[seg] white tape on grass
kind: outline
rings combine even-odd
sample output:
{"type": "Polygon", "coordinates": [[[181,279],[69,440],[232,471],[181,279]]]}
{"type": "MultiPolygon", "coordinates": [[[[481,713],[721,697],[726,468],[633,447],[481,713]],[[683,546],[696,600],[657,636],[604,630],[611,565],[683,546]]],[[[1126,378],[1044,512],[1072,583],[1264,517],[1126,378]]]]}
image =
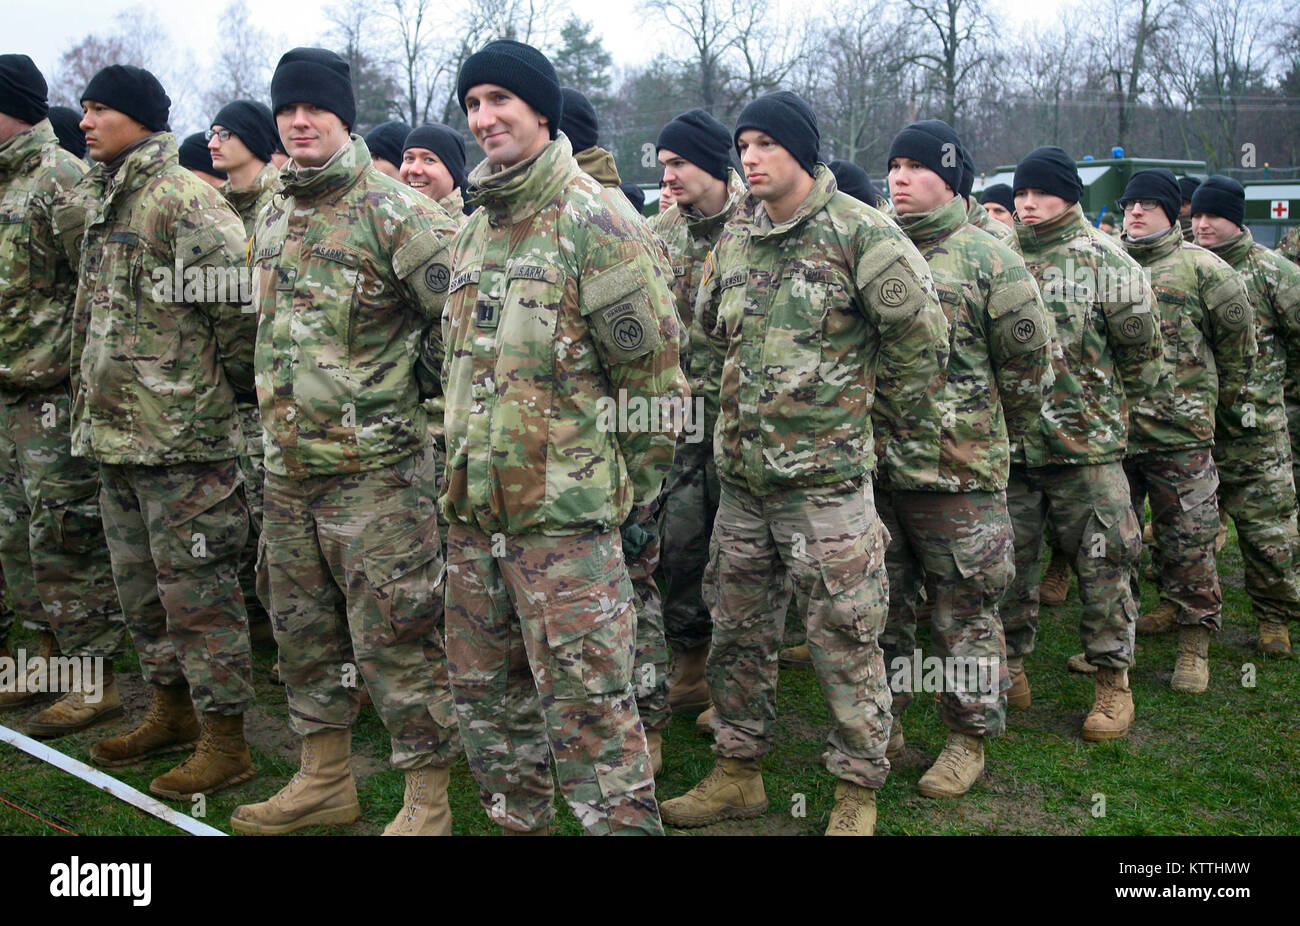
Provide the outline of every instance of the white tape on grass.
{"type": "Polygon", "coordinates": [[[225,836],[226,834],[185,814],[180,812],[104,773],[7,727],[0,725],[0,740],[85,781],[90,784],[192,835],[209,836],[225,836]]]}

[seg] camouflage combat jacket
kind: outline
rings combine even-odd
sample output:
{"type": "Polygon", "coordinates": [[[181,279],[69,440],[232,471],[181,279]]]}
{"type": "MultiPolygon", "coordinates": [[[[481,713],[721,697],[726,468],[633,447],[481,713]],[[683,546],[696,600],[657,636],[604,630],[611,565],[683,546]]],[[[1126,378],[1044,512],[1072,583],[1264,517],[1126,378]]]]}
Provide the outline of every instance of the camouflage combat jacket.
{"type": "Polygon", "coordinates": [[[1209,249],[1237,271],[1246,287],[1254,312],[1254,325],[1257,350],[1255,362],[1245,389],[1229,410],[1219,405],[1216,440],[1234,439],[1256,434],[1281,432],[1288,427],[1288,405],[1283,396],[1294,397],[1300,356],[1300,268],[1254,241],[1249,230],[1243,230],[1241,234],[1209,249]]]}
{"type": "Polygon", "coordinates": [[[903,433],[893,435],[880,468],[880,481],[886,488],[944,492],[999,491],[1005,489],[1009,473],[1010,437],[1018,442],[1036,424],[1052,387],[1051,330],[1036,286],[1018,255],[999,241],[968,224],[963,201],[958,197],[928,213],[899,216],[898,224],[920,250],[930,268],[949,327],[947,362],[934,391],[919,407],[903,433]]]}
{"type": "Polygon", "coordinates": [[[438,352],[439,323],[451,275],[447,250],[456,225],[435,202],[374,169],[364,140],[356,134],[323,167],[302,169],[290,161],[280,173],[280,190],[257,221],[252,246],[255,294],[259,310],[256,353],[257,392],[266,440],[266,470],[293,479],[373,470],[395,463],[416,451],[429,438],[422,400],[434,394],[439,386],[437,367],[416,369],[427,334],[438,352]]]}
{"type": "Polygon", "coordinates": [[[1154,387],[1163,371],[1162,338],[1153,316],[1154,297],[1141,269],[1117,241],[1088,224],[1077,202],[1058,216],[1035,225],[1015,224],[1019,247],[1029,273],[1034,276],[1055,332],[1053,355],[1055,383],[1036,430],[1025,435],[1025,462],[1031,467],[1053,464],[1088,465],[1120,461],[1127,450],[1128,406],[1154,387]]]}
{"type": "Polygon", "coordinates": [[[1293,227],[1280,240],[1276,252],[1300,266],[1300,227],[1293,227]]]}
{"type": "Polygon", "coordinates": [[[661,414],[675,403],[683,410],[689,393],[678,363],[679,330],[669,288],[669,268],[660,242],[630,210],[613,210],[596,180],[581,172],[563,133],[532,158],[499,172],[486,159],[471,174],[468,196],[478,207],[456,236],[451,250],[454,273],[445,315],[447,487],[440,501],[447,520],[489,533],[561,535],[618,528],[632,509],[655,499],[672,464],[680,418],[661,414]]]}
{"type": "MultiPolygon", "coordinates": [[[[707,334],[694,317],[695,300],[708,256],[720,237],[727,221],[748,191],[737,172],[728,167],[727,201],[721,211],[712,216],[701,216],[694,207],[677,204],[649,220],[650,227],[661,237],[667,246],[672,265],[673,279],[672,289],[679,321],[685,334],[682,340],[682,367],[687,370],[693,395],[702,395],[707,378],[709,361],[707,334]]],[[[706,399],[706,434],[711,435],[716,416],[717,395],[706,399]]]]}
{"type": "Polygon", "coordinates": [[[904,234],[875,209],[837,190],[828,166],[817,164],[812,191],[790,218],[774,227],[761,201],[749,194],[725,227],[698,295],[696,316],[709,332],[711,358],[709,387],[721,400],[714,447],[718,476],[754,495],[853,479],[871,473],[886,434],[873,435],[872,412],[895,433],[904,434],[914,410],[941,375],[949,330],[926,262],[904,234]]]}
{"type": "Polygon", "coordinates": [[[178,164],[176,139],[169,133],[155,133],[122,152],[116,172],[103,163],[88,171],[72,194],[87,205],[72,336],[72,453],[110,464],[158,465],[231,459],[243,451],[244,444],[235,409],[235,393],[252,391],[252,347],[257,316],[240,302],[238,281],[246,250],[242,225],[221,194],[178,164]]]}
{"type": "Polygon", "coordinates": [[[983,205],[973,196],[967,196],[966,201],[966,211],[968,223],[992,235],[1002,243],[1015,249],[1015,233],[1013,229],[992,216],[983,205]]]}
{"type": "Polygon", "coordinates": [[[1185,242],[1177,225],[1152,241],[1134,241],[1126,237],[1121,240],[1128,253],[1147,271],[1159,311],[1165,369],[1156,387],[1130,405],[1128,456],[1155,451],[1167,452],[1212,446],[1217,408],[1228,409],[1235,403],[1253,367],[1256,350],[1254,315],[1244,284],[1224,261],[1196,245],[1185,242]]]}
{"type": "Polygon", "coordinates": [[[52,213],[56,199],[75,185],[87,169],[83,163],[60,146],[48,120],[42,120],[29,129],[18,133],[0,146],[0,389],[7,391],[44,390],[69,378],[70,335],[77,276],[58,243],[52,213]]]}
{"type": "Polygon", "coordinates": [[[232,189],[228,179],[219,189],[243,222],[246,238],[252,238],[257,216],[269,202],[279,186],[279,171],[272,163],[266,163],[250,185],[239,190],[232,189]]]}
{"type": "Polygon", "coordinates": [[[464,201],[461,189],[457,187],[437,202],[459,227],[464,225],[468,217],[464,212],[464,201]]]}

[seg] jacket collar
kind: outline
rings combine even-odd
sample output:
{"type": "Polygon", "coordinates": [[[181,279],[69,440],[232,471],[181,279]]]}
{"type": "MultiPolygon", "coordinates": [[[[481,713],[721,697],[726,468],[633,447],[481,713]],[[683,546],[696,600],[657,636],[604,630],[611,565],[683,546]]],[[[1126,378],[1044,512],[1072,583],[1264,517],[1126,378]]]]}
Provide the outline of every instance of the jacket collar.
{"type": "Polygon", "coordinates": [[[482,205],[492,225],[513,225],[534,215],[552,201],[566,184],[581,172],[573,156],[570,142],[562,132],[531,158],[503,170],[495,170],[490,160],[484,159],[469,175],[468,200],[474,205],[482,205]]]}
{"type": "Polygon", "coordinates": [[[967,204],[959,195],[952,198],[946,203],[928,212],[908,215],[899,215],[897,219],[898,225],[917,246],[927,246],[949,236],[968,223],[967,204]]]}
{"type": "Polygon", "coordinates": [[[1236,266],[1255,246],[1252,235],[1248,228],[1243,228],[1241,233],[1207,249],[1223,259],[1231,265],[1236,266]]]}
{"type": "Polygon", "coordinates": [[[1022,251],[1026,253],[1036,252],[1049,247],[1075,235],[1084,226],[1085,218],[1080,203],[1074,203],[1059,215],[1034,225],[1025,225],[1017,219],[1014,226],[1022,251]]]}
{"type": "Polygon", "coordinates": [[[752,237],[760,238],[777,238],[785,236],[826,205],[837,191],[833,174],[825,164],[818,162],[815,167],[812,189],[790,218],[776,225],[767,215],[762,201],[749,193],[741,207],[752,237]]]}
{"type": "Polygon", "coordinates": [[[286,163],[279,173],[279,192],[301,201],[316,201],[327,197],[340,195],[361,179],[373,162],[362,136],[352,133],[348,144],[341,147],[325,164],[318,167],[300,167],[293,161],[286,163]]]}
{"type": "Polygon", "coordinates": [[[57,144],[57,138],[48,119],[43,119],[31,127],[17,133],[0,145],[0,178],[9,178],[27,170],[29,163],[40,158],[45,147],[52,144],[57,144]]]}
{"type": "Polygon", "coordinates": [[[1121,240],[1128,253],[1141,264],[1145,266],[1163,258],[1182,247],[1183,240],[1181,227],[1175,221],[1164,233],[1150,240],[1134,241],[1125,234],[1121,240]]]}

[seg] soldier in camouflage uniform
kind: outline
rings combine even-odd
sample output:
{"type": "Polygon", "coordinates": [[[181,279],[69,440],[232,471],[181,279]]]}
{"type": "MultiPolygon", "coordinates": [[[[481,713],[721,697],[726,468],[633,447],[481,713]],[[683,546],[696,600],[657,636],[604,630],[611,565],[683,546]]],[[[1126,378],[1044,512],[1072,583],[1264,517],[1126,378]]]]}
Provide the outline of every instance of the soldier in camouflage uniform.
{"type": "Polygon", "coordinates": [[[664,168],[664,181],[675,206],[651,219],[651,227],[666,243],[673,269],[673,297],[683,334],[681,356],[692,390],[692,416],[703,411],[679,437],[672,469],[665,483],[659,520],[663,553],[658,570],[664,582],[664,618],[667,641],[674,653],[669,702],[673,711],[705,710],[696,723],[707,724],[711,715],[705,666],[713,626],[701,593],[701,581],[708,558],[708,547],[720,492],[713,455],[713,426],[716,422],[718,397],[706,390],[709,357],[706,332],[695,317],[694,301],[709,253],[747,191],[738,174],[730,166],[731,136],[727,128],[702,109],[694,109],[680,115],[663,126],[656,144],[657,157],[664,168]]]}
{"type": "Polygon", "coordinates": [[[280,59],[270,89],[279,132],[294,159],[281,170],[277,195],[258,217],[251,248],[259,316],[255,364],[259,404],[266,437],[265,539],[274,628],[293,727],[304,738],[300,772],[270,800],[236,808],[231,825],[240,833],[277,834],[314,824],[352,822],[360,813],[349,765],[350,731],[360,706],[356,681],[363,679],[391,739],[391,763],[405,772],[405,804],[384,835],[450,835],[451,817],[445,789],[459,748],[437,607],[443,563],[435,514],[434,466],[420,384],[437,380],[439,368],[416,369],[426,335],[438,327],[450,277],[447,248],[456,226],[436,204],[373,168],[364,139],[350,133],[356,110],[347,62],[324,48],[294,48],[280,59]]]}
{"type": "MultiPolygon", "coordinates": [[[[1293,475],[1296,485],[1300,487],[1300,376],[1294,375],[1288,371],[1285,381],[1286,413],[1290,438],[1293,475]]],[[[1284,234],[1278,244],[1275,252],[1300,267],[1300,227],[1294,227],[1284,234]]],[[[1288,357],[1288,369],[1292,366],[1300,367],[1300,353],[1293,358],[1288,357]]]]}
{"type": "Polygon", "coordinates": [[[588,833],[661,833],[649,754],[634,695],[635,609],[619,528],[657,496],[669,467],[688,387],[677,363],[679,335],[662,248],[625,201],[616,209],[595,180],[581,172],[559,124],[563,100],[553,66],[539,51],[519,42],[496,40],[465,61],[458,76],[458,97],[487,159],[470,174],[470,200],[480,206],[454,240],[452,262],[455,269],[446,314],[447,489],[439,501],[450,524],[446,607],[449,663],[463,739],[485,810],[507,832],[547,832],[553,815],[551,754],[565,798],[588,833]],[[650,409],[678,409],[666,418],[650,409]]]}
{"type": "Polygon", "coordinates": [[[399,175],[401,180],[413,189],[437,202],[460,227],[467,219],[463,195],[466,183],[465,168],[466,154],[465,143],[459,132],[443,124],[427,124],[415,128],[408,134],[404,143],[399,175]]]}
{"type": "Polygon", "coordinates": [[[1012,229],[1014,228],[1014,203],[1013,194],[1010,186],[1004,183],[990,185],[983,189],[979,197],[979,204],[984,207],[985,212],[994,219],[1012,229]]]}
{"type": "Polygon", "coordinates": [[[897,434],[940,375],[948,330],[926,263],[896,227],[873,208],[838,192],[828,166],[816,162],[819,136],[813,111],[794,93],[778,92],[761,97],[743,110],[733,136],[752,191],[729,220],[701,284],[695,316],[710,334],[710,385],[721,401],[714,446],[721,495],[703,587],[714,621],[708,669],[717,765],[693,790],[662,805],[665,821],[686,827],[761,815],[768,807],[759,762],[772,743],[778,654],[790,592],[784,576],[789,573],[807,624],[809,649],[833,721],[824,764],[838,780],[828,835],[869,835],[875,830],[876,794],[886,777],[891,700],[878,638],[888,609],[884,554],[888,536],[874,508],[871,473],[875,462],[871,410],[897,434]]]}
{"type": "Polygon", "coordinates": [[[243,310],[236,280],[244,249],[242,226],[218,192],[179,166],[175,139],[166,129],[170,100],[152,73],[130,66],[112,65],[95,74],[82,95],[87,144],[98,165],[80,180],[73,194],[87,207],[72,332],[72,452],[99,460],[102,517],[120,602],[154,700],[141,726],[93,745],[91,760],[111,768],[138,762],[158,753],[184,748],[200,733],[193,707],[202,711],[202,738],[190,759],[150,783],[152,793],[182,801],[245,781],[256,775],[243,735],[243,715],[253,696],[246,613],[236,574],[249,523],[236,458],[243,448],[234,394],[251,388],[254,314],[243,310]]]}
{"type": "MultiPolygon", "coordinates": [[[[1179,628],[1179,655],[1170,687],[1190,694],[1204,691],[1208,682],[1207,650],[1209,634],[1221,629],[1221,597],[1213,547],[1219,524],[1216,491],[1220,480],[1211,454],[1216,410],[1225,412],[1233,405],[1253,367],[1256,349],[1253,313],[1242,282],[1222,260],[1183,240],[1178,224],[1179,192],[1176,177],[1166,169],[1135,171],[1119,202],[1125,214],[1124,248],[1145,270],[1156,297],[1165,355],[1165,372],[1157,387],[1130,404],[1128,445],[1124,467],[1129,479],[1135,515],[1141,523],[1149,497],[1161,603],[1136,623],[1139,633],[1176,624],[1179,628]]],[[[1131,579],[1136,593],[1138,576],[1135,565],[1131,579]]]]}
{"type": "Polygon", "coordinates": [[[1083,739],[1093,741],[1125,736],[1135,714],[1126,670],[1132,663],[1135,608],[1128,572],[1140,554],[1140,531],[1121,462],[1127,445],[1127,409],[1154,387],[1162,371],[1162,339],[1151,310],[1155,300],[1137,265],[1114,240],[1088,225],[1078,202],[1083,194],[1074,161],[1059,147],[1043,147],[1031,152],[1017,167],[1014,183],[1019,247],[1055,327],[1055,386],[1036,429],[1025,435],[1023,464],[1013,459],[1007,494],[1016,547],[1016,577],[1001,604],[1012,682],[1008,704],[1026,708],[1032,700],[1023,660],[1033,649],[1038,617],[1039,561],[1045,516],[1051,518],[1059,541],[1074,563],[1083,604],[1080,631],[1088,662],[1098,667],[1093,707],[1083,725],[1083,739]]]}
{"type": "MultiPolygon", "coordinates": [[[[249,100],[237,100],[222,107],[210,125],[207,136],[213,164],[227,173],[228,180],[219,188],[243,223],[246,238],[251,239],[256,218],[275,193],[279,171],[269,162],[277,140],[274,121],[269,109],[262,103],[249,100]]],[[[270,638],[268,616],[269,588],[261,542],[263,519],[264,456],[262,427],[255,392],[237,394],[237,406],[246,449],[239,459],[250,516],[250,535],[240,567],[240,579],[250,617],[250,628],[255,642],[270,638]]],[[[251,300],[252,293],[241,294],[251,300]]]]}
{"type": "MultiPolygon", "coordinates": [[[[52,214],[56,202],[86,171],[83,163],[59,146],[47,115],[46,82],[26,55],[1,55],[0,60],[0,561],[22,618],[41,631],[42,654],[107,659],[102,679],[84,678],[82,686],[36,716],[29,729],[36,736],[58,736],[123,714],[110,662],[121,650],[125,635],[99,513],[99,474],[93,462],[71,456],[69,419],[69,355],[76,272],[58,237],[52,214]],[[85,692],[98,690],[93,703],[86,701],[85,692]]],[[[49,695],[42,689],[0,692],[0,710],[18,707],[49,695]]],[[[3,645],[11,618],[0,625],[0,655],[9,655],[3,645]]]]}
{"type": "Polygon", "coordinates": [[[1198,243],[1233,266],[1245,284],[1254,312],[1257,358],[1247,385],[1230,409],[1219,409],[1214,456],[1220,475],[1219,503],[1234,518],[1245,567],[1245,586],[1260,624],[1258,647],[1264,653],[1290,652],[1288,621],[1300,619],[1300,595],[1294,558],[1298,546],[1295,490],[1287,433],[1284,382],[1300,373],[1300,268],[1254,241],[1244,225],[1245,196],[1243,187],[1232,178],[1216,175],[1206,180],[1193,194],[1193,225],[1198,243]]]}
{"type": "Polygon", "coordinates": [[[986,232],[1008,246],[1012,246],[1015,234],[1010,225],[993,217],[980,201],[971,195],[975,173],[975,166],[972,158],[964,145],[959,147],[960,157],[961,188],[957,192],[966,205],[969,224],[986,232]]]}
{"type": "Polygon", "coordinates": [[[917,785],[922,794],[933,797],[962,797],[984,768],[984,737],[999,736],[1005,729],[1006,647],[997,604],[1013,576],[1013,537],[1005,499],[1011,440],[1017,444],[1036,423],[1052,388],[1051,339],[1038,290],[1017,253],[969,223],[965,199],[955,191],[964,185],[964,168],[944,164],[943,145],[960,142],[947,124],[933,120],[908,126],[893,140],[889,154],[889,181],[899,225],[927,259],[952,334],[944,352],[946,367],[935,389],[908,417],[905,430],[890,436],[876,483],[876,505],[892,538],[885,556],[889,577],[889,616],[880,642],[890,671],[894,718],[890,747],[899,758],[904,744],[900,719],[920,679],[899,678],[900,665],[910,666],[917,651],[915,611],[921,584],[934,604],[931,626],[936,652],[973,671],[946,674],[939,712],[949,731],[945,747],[917,785]]]}
{"type": "MultiPolygon", "coordinates": [[[[669,701],[669,651],[665,633],[662,597],[654,576],[660,561],[661,544],[657,523],[660,511],[660,497],[638,508],[622,528],[622,541],[627,569],[635,594],[636,618],[635,672],[638,711],[645,730],[654,773],[658,774],[662,766],[662,738],[671,716],[669,701]]],[[[597,146],[598,118],[587,96],[572,88],[561,88],[563,107],[559,131],[569,138],[580,169],[601,184],[603,197],[611,208],[621,212],[631,204],[621,188],[620,179],[612,153],[597,146]]],[[[651,235],[650,246],[662,249],[663,243],[651,235]]],[[[643,218],[633,204],[630,215],[643,218]]]]}

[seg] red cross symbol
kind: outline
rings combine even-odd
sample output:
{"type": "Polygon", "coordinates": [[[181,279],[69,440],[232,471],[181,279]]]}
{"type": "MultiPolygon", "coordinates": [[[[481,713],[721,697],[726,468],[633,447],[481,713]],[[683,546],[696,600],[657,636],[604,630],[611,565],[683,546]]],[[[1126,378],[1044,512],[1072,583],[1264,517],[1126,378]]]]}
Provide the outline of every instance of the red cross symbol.
{"type": "Polygon", "coordinates": [[[1272,205],[1271,211],[1277,219],[1288,217],[1289,213],[1289,202],[1285,201],[1274,201],[1272,205]]]}

